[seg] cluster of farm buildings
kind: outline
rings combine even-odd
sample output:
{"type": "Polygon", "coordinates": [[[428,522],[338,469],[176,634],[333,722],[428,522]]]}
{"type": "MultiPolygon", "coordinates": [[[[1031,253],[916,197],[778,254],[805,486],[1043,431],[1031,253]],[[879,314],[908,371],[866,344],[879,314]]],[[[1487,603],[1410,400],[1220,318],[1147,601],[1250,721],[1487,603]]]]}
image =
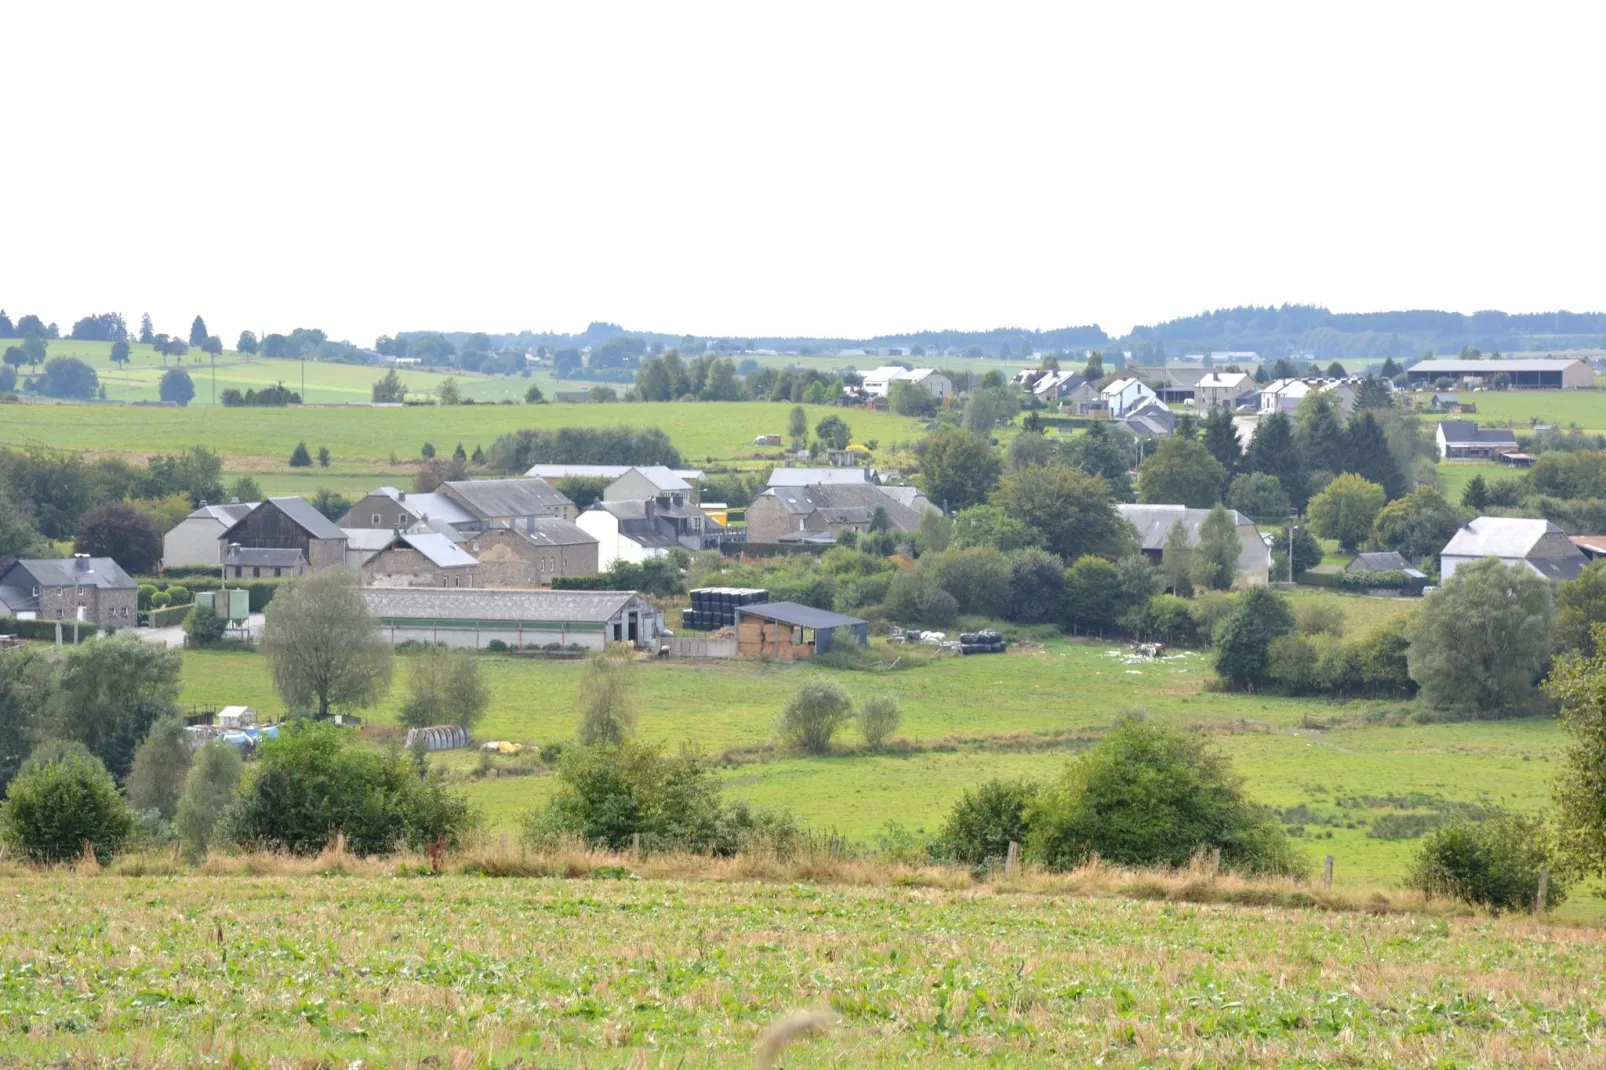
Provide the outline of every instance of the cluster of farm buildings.
{"type": "MultiPolygon", "coordinates": [[[[164,567],[217,568],[224,584],[293,577],[337,565],[357,572],[375,619],[396,642],[415,640],[481,647],[492,643],[600,647],[612,641],[656,645],[666,633],[662,612],[638,592],[573,589],[566,578],[596,576],[618,563],[641,564],[676,550],[712,551],[739,539],[751,546],[831,546],[846,532],[913,531],[935,506],[918,488],[885,481],[878,472],[859,466],[779,467],[747,509],[745,531],[730,530],[724,505],[700,502],[701,470],[660,467],[537,464],[520,478],[444,482],[427,494],[377,487],[333,520],[299,496],[270,497],[263,501],[204,504],[164,535],[164,567]],[[607,479],[599,500],[582,511],[561,490],[567,478],[607,479]]],[[[1184,368],[1157,389],[1137,374],[1115,376],[1097,388],[1081,375],[1024,370],[1015,381],[1062,413],[1105,416],[1144,436],[1170,435],[1176,418],[1171,403],[1232,410],[1246,438],[1257,415],[1293,411],[1311,392],[1327,392],[1346,415],[1355,402],[1358,380],[1311,378],[1257,383],[1246,373],[1184,368]]],[[[137,620],[137,583],[109,558],[15,560],[0,575],[0,616],[130,626],[137,620]]],[[[1483,516],[1464,525],[1440,554],[1444,579],[1465,562],[1487,556],[1524,564],[1550,579],[1569,579],[1606,547],[1602,538],[1570,538],[1548,521],[1483,516]]],[[[1517,388],[1583,386],[1590,367],[1582,361],[1423,361],[1406,372],[1412,383],[1481,382],[1503,372],[1517,388]]],[[[1168,536],[1178,520],[1195,544],[1208,511],[1173,505],[1117,505],[1147,557],[1162,562],[1168,536]]],[[[1440,456],[1446,459],[1520,459],[1512,432],[1449,418],[1436,427],[1440,456]]],[[[838,628],[863,641],[864,621],[781,603],[744,611],[803,644],[804,631],[827,636],[838,628]]],[[[1269,540],[1248,517],[1231,511],[1241,544],[1236,585],[1270,582],[1269,540]]],[[[945,397],[953,387],[940,372],[893,366],[865,376],[864,389],[881,398],[901,377],[945,397]]],[[[1350,571],[1412,570],[1398,554],[1360,554],[1350,571]]]]}

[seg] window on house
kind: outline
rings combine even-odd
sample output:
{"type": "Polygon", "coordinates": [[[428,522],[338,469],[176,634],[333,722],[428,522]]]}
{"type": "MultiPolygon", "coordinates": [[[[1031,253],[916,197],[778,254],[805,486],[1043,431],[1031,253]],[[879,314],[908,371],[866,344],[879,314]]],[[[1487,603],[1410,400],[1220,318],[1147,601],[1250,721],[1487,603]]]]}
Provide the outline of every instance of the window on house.
{"type": "Polygon", "coordinates": [[[253,578],[261,578],[261,568],[253,565],[253,578]]]}
{"type": "Polygon", "coordinates": [[[56,609],[56,618],[59,620],[64,618],[64,611],[61,609],[56,609]]]}
{"type": "Polygon", "coordinates": [[[32,589],[32,596],[36,598],[40,596],[40,587],[35,585],[32,589]]]}
{"type": "Polygon", "coordinates": [[[372,515],[371,521],[374,527],[378,527],[382,526],[382,514],[376,513],[372,515]]]}
{"type": "Polygon", "coordinates": [[[282,577],[282,568],[275,566],[273,575],[276,579],[282,577]]]}

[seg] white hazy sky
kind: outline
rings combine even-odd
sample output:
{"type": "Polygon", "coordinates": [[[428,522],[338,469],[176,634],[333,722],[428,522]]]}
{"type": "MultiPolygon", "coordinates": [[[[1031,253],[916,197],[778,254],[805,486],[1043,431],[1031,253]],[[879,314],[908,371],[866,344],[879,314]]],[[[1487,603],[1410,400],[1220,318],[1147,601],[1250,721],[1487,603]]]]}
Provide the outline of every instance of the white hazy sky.
{"type": "Polygon", "coordinates": [[[1339,309],[1602,309],[1603,4],[1325,4],[889,3],[801,4],[10,4],[0,18],[7,39],[0,92],[0,307],[62,324],[92,311],[152,312],[159,330],[182,332],[198,311],[219,335],[316,325],[360,344],[397,329],[580,330],[592,319],[691,334],[860,336],[925,328],[1051,327],[1096,322],[1111,330],[1237,303],[1315,302],[1339,309]]]}

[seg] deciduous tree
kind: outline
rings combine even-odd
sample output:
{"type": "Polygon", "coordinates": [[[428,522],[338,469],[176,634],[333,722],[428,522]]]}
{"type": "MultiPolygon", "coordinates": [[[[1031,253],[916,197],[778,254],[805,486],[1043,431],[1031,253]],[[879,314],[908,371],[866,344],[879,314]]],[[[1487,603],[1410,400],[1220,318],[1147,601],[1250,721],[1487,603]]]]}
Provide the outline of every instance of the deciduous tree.
{"type": "Polygon", "coordinates": [[[109,557],[130,574],[141,575],[153,573],[162,556],[162,539],[149,517],[124,500],[104,503],[85,512],[80,518],[73,552],[97,557],[109,557]]]}
{"type": "Polygon", "coordinates": [[[1427,596],[1410,629],[1409,671],[1425,704],[1464,715],[1485,718],[1519,716],[1533,711],[1541,700],[1535,686],[1550,660],[1555,610],[1549,583],[1520,563],[1509,567],[1492,557],[1457,567],[1453,577],[1439,590],[1427,596]]]}
{"type": "Polygon", "coordinates": [[[392,655],[389,643],[378,632],[352,572],[338,567],[317,571],[295,581],[280,591],[267,608],[262,648],[269,663],[276,690],[290,709],[310,712],[322,720],[334,710],[366,707],[386,694],[391,683],[392,655]]]}
{"type": "Polygon", "coordinates": [[[1335,478],[1320,494],[1310,500],[1308,512],[1312,528],[1318,535],[1338,540],[1345,552],[1352,552],[1371,534],[1375,520],[1386,503],[1386,496],[1382,487],[1352,473],[1346,473],[1335,478]]]}

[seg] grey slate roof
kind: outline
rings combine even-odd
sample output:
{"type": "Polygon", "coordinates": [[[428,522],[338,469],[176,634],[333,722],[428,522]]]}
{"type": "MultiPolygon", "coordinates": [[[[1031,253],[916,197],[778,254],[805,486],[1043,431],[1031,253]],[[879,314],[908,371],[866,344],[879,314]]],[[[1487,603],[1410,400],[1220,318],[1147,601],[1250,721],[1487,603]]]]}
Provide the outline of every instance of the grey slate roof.
{"type": "MultiPolygon", "coordinates": [[[[1200,526],[1212,510],[1187,508],[1179,505],[1117,504],[1115,507],[1119,514],[1133,526],[1142,549],[1149,550],[1162,550],[1173,525],[1180,519],[1188,536],[1190,546],[1198,543],[1200,526]]],[[[1250,524],[1249,520],[1236,510],[1226,510],[1235,526],[1250,524]]]]}
{"type": "Polygon", "coordinates": [[[1411,569],[1410,563],[1401,553],[1390,551],[1388,552],[1365,552],[1357,554],[1346,566],[1346,571],[1367,572],[1402,570],[1411,569]]]}
{"type": "Polygon", "coordinates": [[[344,532],[303,498],[296,496],[270,497],[268,501],[277,507],[306,531],[313,538],[323,540],[344,540],[344,532]]]}
{"type": "Polygon", "coordinates": [[[388,547],[394,539],[394,530],[386,528],[350,528],[342,530],[347,538],[347,549],[352,550],[378,552],[388,547]]]}
{"type": "Polygon", "coordinates": [[[101,557],[84,559],[84,568],[77,568],[79,558],[43,559],[19,559],[4,576],[12,581],[8,586],[24,586],[17,583],[17,569],[22,569],[33,581],[25,586],[53,587],[93,587],[101,589],[134,589],[138,585],[113,559],[101,557]]]}
{"type": "Polygon", "coordinates": [[[687,491],[691,489],[691,484],[666,466],[637,466],[632,469],[643,476],[658,489],[662,491],[687,491]]]}
{"type": "Polygon", "coordinates": [[[453,481],[442,484],[458,502],[482,520],[487,520],[534,516],[563,510],[573,503],[544,479],[536,478],[476,481],[453,481]]]}
{"type": "Polygon", "coordinates": [[[233,547],[223,560],[223,565],[246,567],[296,567],[306,559],[299,549],[291,548],[262,548],[242,547],[233,547]]]}
{"type": "Polygon", "coordinates": [[[790,513],[805,516],[817,510],[834,511],[863,510],[866,522],[878,507],[885,509],[889,521],[894,528],[901,530],[913,530],[918,527],[923,511],[899,500],[900,496],[886,493],[880,486],[866,483],[827,483],[807,486],[771,486],[760,495],[772,497],[783,504],[790,513]]]}
{"type": "Polygon", "coordinates": [[[864,620],[792,602],[771,602],[736,607],[737,617],[752,616],[785,624],[819,630],[866,624],[864,620]]]}
{"type": "Polygon", "coordinates": [[[32,596],[30,589],[12,586],[0,586],[0,616],[19,614],[23,612],[38,611],[40,601],[32,596]]]}
{"type": "Polygon", "coordinates": [[[400,619],[443,619],[500,621],[609,622],[638,595],[633,591],[614,592],[469,588],[395,588],[365,587],[360,589],[371,613],[377,618],[400,619]]]}
{"type": "Polygon", "coordinates": [[[420,521],[442,521],[447,524],[465,524],[475,522],[478,518],[449,496],[437,492],[415,493],[401,491],[393,487],[386,486],[374,489],[370,494],[388,497],[420,521]]]}
{"type": "Polygon", "coordinates": [[[1517,444],[1514,431],[1507,428],[1482,428],[1473,421],[1447,420],[1441,422],[1439,426],[1445,441],[1449,445],[1463,444],[1484,445],[1508,445],[1514,448],[1517,444]]]}

